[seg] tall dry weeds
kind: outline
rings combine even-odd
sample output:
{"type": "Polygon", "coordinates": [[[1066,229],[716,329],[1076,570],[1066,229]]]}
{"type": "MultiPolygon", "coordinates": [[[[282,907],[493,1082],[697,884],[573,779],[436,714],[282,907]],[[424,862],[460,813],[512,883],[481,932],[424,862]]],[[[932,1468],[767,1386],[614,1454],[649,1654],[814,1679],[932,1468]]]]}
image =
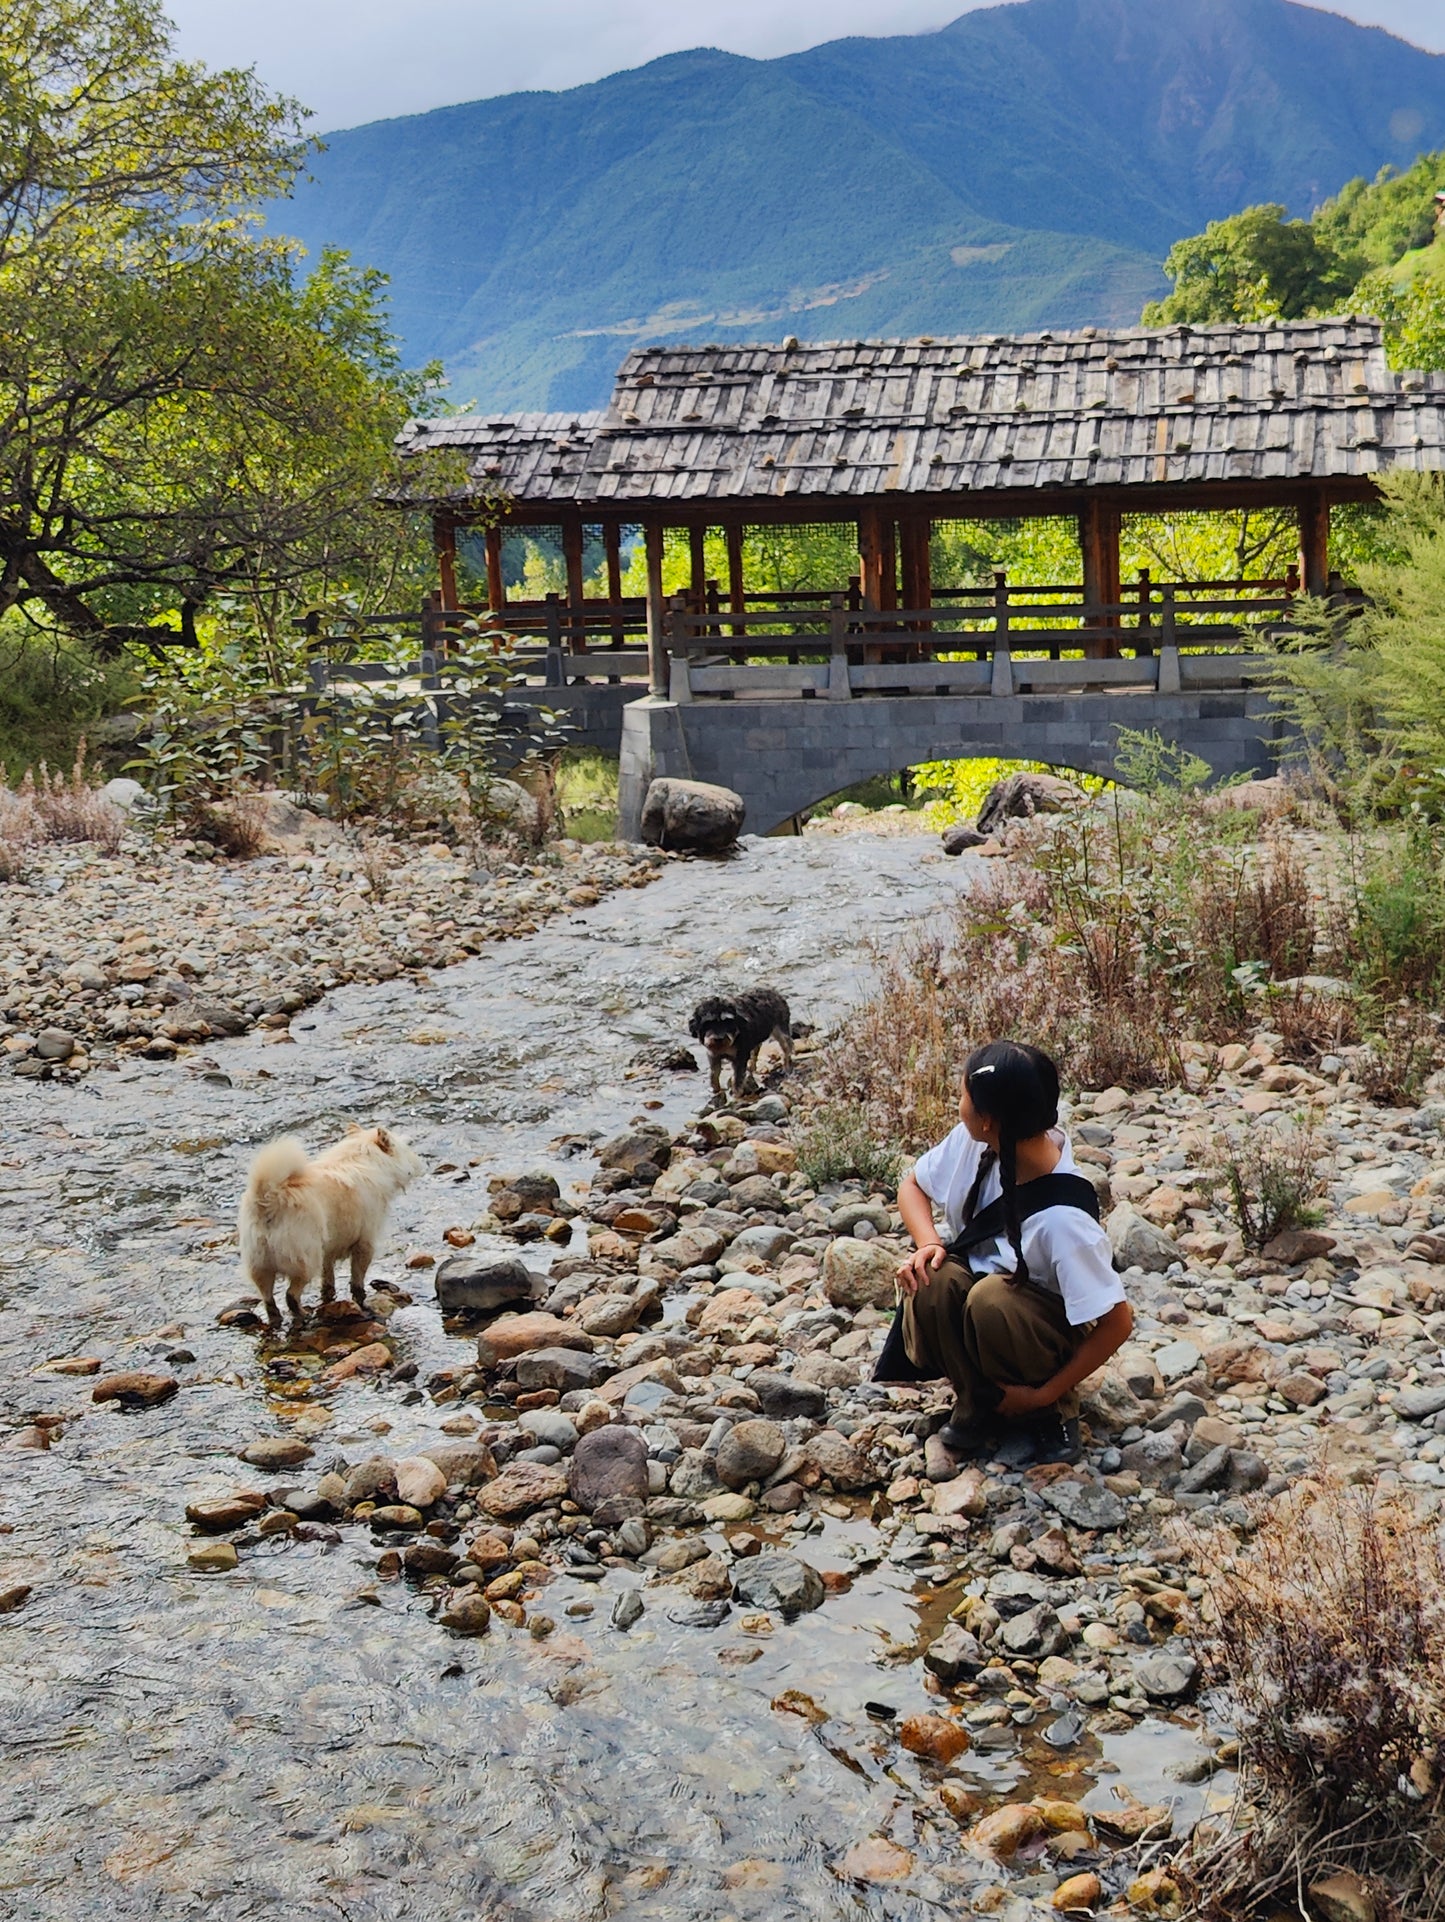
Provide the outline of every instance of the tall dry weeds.
{"type": "Polygon", "coordinates": [[[1187,1552],[1207,1584],[1201,1652],[1223,1688],[1240,1746],[1240,1776],[1233,1820],[1222,1834],[1201,1839],[1186,1862],[1197,1914],[1211,1922],[1277,1913],[1283,1895],[1308,1915],[1308,1885],[1345,1870],[1369,1884],[1379,1922],[1438,1922],[1445,1913],[1445,1557],[1438,1528],[1406,1504],[1323,1471],[1274,1502],[1246,1548],[1228,1531],[1186,1531],[1187,1552]]]}
{"type": "Polygon", "coordinates": [[[35,840],[55,843],[93,842],[112,852],[119,846],[126,827],[125,815],[95,787],[86,765],[86,743],[81,740],[72,769],[66,774],[50,771],[44,762],[24,775],[18,790],[18,804],[29,813],[35,825],[35,840]]]}

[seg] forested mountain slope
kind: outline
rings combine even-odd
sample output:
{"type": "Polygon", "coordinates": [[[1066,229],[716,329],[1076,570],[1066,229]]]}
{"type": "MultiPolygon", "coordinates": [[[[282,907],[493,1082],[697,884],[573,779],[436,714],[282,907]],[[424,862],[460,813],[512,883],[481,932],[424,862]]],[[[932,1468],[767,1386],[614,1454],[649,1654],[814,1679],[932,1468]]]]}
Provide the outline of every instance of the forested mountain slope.
{"type": "Polygon", "coordinates": [[[512,95],[333,134],[296,200],[273,211],[273,222],[311,245],[336,244],[392,275],[394,314],[413,358],[444,357],[458,396],[491,407],[598,405],[624,351],[642,340],[953,332],[1131,320],[1165,285],[1158,265],[1173,239],[1251,202],[1276,201],[1303,215],[1349,178],[1445,144],[1445,59],[1330,14],[1279,0],[1028,0],[972,13],[932,35],[847,40],[768,62],[700,49],[565,93],[512,95]]]}

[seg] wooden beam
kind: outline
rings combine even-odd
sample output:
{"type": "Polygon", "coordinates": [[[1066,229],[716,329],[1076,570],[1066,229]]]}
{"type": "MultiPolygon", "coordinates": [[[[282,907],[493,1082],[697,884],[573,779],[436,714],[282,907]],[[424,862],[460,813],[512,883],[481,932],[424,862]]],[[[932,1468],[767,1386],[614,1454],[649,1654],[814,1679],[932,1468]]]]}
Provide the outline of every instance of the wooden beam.
{"type": "MultiPolygon", "coordinates": [[[[620,525],[613,521],[603,523],[603,540],[606,566],[608,599],[615,610],[622,597],[621,582],[620,525]]],[[[622,647],[625,638],[620,613],[613,611],[611,629],[613,646],[622,647]]]]}
{"type": "Polygon", "coordinates": [[[891,510],[869,503],[859,516],[859,551],[862,574],[862,588],[865,606],[872,612],[890,611],[898,608],[896,527],[891,510]]]}
{"type": "Polygon", "coordinates": [[[567,586],[567,599],[570,612],[567,628],[568,638],[577,651],[586,652],[586,634],[582,610],[585,600],[584,567],[584,531],[580,514],[568,513],[562,519],[562,537],[567,586]]]}
{"type": "Polygon", "coordinates": [[[1314,489],[1301,500],[1298,509],[1299,537],[1299,569],[1303,590],[1306,594],[1323,597],[1329,589],[1329,561],[1330,513],[1328,499],[1323,490],[1314,489]]]}
{"type": "MultiPolygon", "coordinates": [[[[1096,497],[1085,502],[1078,515],[1079,535],[1083,561],[1083,597],[1086,604],[1103,607],[1118,605],[1121,591],[1121,569],[1120,552],[1121,518],[1116,509],[1096,497]]],[[[1116,657],[1119,651],[1117,615],[1102,615],[1086,621],[1085,626],[1099,629],[1098,638],[1086,643],[1085,654],[1092,658],[1116,657]]]]}
{"type": "Polygon", "coordinates": [[[644,533],[647,585],[647,626],[650,693],[653,698],[664,699],[668,696],[669,670],[666,621],[667,611],[663,588],[664,531],[661,521],[649,520],[644,524],[644,533]]]}
{"type": "Polygon", "coordinates": [[[434,518],[434,542],[438,563],[442,606],[448,610],[456,610],[459,604],[456,568],[456,529],[454,520],[448,515],[439,515],[434,518]]]}
{"type": "Polygon", "coordinates": [[[931,563],[931,541],[932,525],[931,520],[911,517],[900,523],[900,538],[903,605],[907,608],[921,610],[930,608],[932,604],[931,563]]]}
{"type": "Polygon", "coordinates": [[[502,533],[499,526],[494,524],[485,530],[485,546],[489,610],[495,614],[503,611],[506,604],[505,580],[503,570],[503,550],[502,533]]]}
{"type": "Polygon", "coordinates": [[[700,613],[705,610],[706,596],[706,526],[694,526],[689,529],[690,561],[690,591],[693,610],[700,613]]]}
{"type": "MultiPolygon", "coordinates": [[[[731,519],[725,526],[728,578],[728,596],[730,610],[735,617],[742,617],[746,610],[743,556],[743,524],[731,519]]],[[[732,630],[734,636],[743,633],[743,629],[735,625],[732,630]]]]}

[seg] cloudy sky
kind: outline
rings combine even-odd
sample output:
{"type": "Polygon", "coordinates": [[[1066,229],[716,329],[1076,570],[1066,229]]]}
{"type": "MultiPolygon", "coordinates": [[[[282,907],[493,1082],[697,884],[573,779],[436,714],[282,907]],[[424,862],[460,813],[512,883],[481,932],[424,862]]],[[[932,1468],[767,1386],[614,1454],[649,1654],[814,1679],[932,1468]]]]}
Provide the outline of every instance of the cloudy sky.
{"type": "MultiPolygon", "coordinates": [[[[764,58],[847,35],[925,32],[988,0],[168,0],[183,53],[219,65],[254,65],[266,81],[310,105],[322,130],[517,90],[567,88],[681,49],[705,44],[764,58]]],[[[1432,50],[1445,51],[1445,0],[1335,0],[1331,10],[1386,28],[1432,50]]]]}

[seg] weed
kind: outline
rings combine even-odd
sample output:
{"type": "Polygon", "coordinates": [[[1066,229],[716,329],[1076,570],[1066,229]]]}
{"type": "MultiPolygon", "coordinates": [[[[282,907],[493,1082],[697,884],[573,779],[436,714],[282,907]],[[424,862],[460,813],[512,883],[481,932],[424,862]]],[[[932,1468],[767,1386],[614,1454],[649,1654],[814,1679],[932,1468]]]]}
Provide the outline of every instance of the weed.
{"type": "Polygon", "coordinates": [[[124,814],[92,784],[85,765],[86,747],[82,739],[69,774],[51,773],[44,762],[23,777],[18,792],[19,804],[33,815],[36,839],[51,842],[93,842],[113,851],[122,839],[126,824],[124,814]]]}
{"type": "Polygon", "coordinates": [[[182,824],[193,839],[203,841],[230,858],[242,860],[255,858],[266,846],[267,809],[263,796],[242,788],[226,799],[214,802],[199,800],[192,804],[185,813],[182,824]]]}
{"type": "Polygon", "coordinates": [[[1248,1244],[1259,1250],[1285,1230],[1315,1224],[1321,1217],[1317,1202],[1324,1186],[1314,1168],[1319,1152],[1312,1119],[1298,1116],[1286,1127],[1257,1126],[1233,1132],[1216,1140],[1214,1165],[1211,1172],[1216,1193],[1222,1192],[1241,1233],[1248,1244]]]}
{"type": "Polygon", "coordinates": [[[1445,1556],[1436,1527],[1401,1501],[1327,1473],[1308,1478],[1268,1507],[1247,1550],[1230,1531],[1189,1531],[1188,1554],[1207,1584],[1201,1652],[1224,1683],[1241,1754],[1235,1817],[1225,1832],[1199,1840],[1185,1864],[1199,1914],[1213,1922],[1281,1911],[1281,1896],[1307,1914],[1306,1884],[1345,1870],[1368,1878],[1378,1915],[1434,1922],[1445,1913],[1445,1556]]]}
{"type": "Polygon", "coordinates": [[[855,1176],[874,1188],[895,1189],[903,1160],[896,1145],[879,1142],[862,1110],[840,1103],[825,1103],[813,1111],[798,1141],[798,1165],[816,1189],[855,1176]]]}
{"type": "Polygon", "coordinates": [[[1427,1079],[1439,1062],[1441,1045],[1440,1018],[1406,1000],[1389,1009],[1374,1008],[1375,1023],[1365,1031],[1364,1044],[1353,1062],[1353,1072],[1369,1100],[1384,1106],[1413,1107],[1419,1103],[1427,1079]]]}

